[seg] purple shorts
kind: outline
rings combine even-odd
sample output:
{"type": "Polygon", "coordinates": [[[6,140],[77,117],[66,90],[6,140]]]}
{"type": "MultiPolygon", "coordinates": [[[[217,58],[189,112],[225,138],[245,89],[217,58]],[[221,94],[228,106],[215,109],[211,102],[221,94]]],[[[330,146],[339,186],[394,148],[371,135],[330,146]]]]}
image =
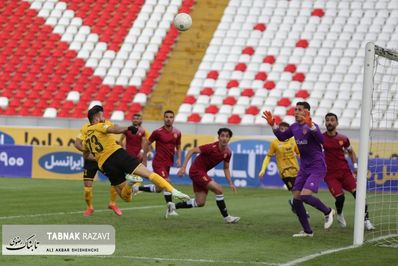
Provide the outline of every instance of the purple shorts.
{"type": "Polygon", "coordinates": [[[300,168],[300,169],[297,176],[292,190],[295,191],[302,191],[300,190],[306,189],[310,190],[315,193],[318,191],[320,183],[324,178],[326,174],[326,166],[323,164],[315,164],[310,167],[304,167],[300,168]]]}

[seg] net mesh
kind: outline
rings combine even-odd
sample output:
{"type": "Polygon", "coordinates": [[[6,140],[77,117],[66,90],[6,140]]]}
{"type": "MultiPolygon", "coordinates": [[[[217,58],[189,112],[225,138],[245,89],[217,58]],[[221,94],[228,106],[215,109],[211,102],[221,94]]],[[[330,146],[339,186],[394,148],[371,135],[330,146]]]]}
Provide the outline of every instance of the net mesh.
{"type": "Polygon", "coordinates": [[[375,52],[372,101],[370,135],[367,193],[367,201],[370,218],[376,229],[365,233],[365,239],[378,245],[398,248],[398,144],[397,140],[398,130],[398,54],[390,50],[386,50],[376,46],[375,52]]]}

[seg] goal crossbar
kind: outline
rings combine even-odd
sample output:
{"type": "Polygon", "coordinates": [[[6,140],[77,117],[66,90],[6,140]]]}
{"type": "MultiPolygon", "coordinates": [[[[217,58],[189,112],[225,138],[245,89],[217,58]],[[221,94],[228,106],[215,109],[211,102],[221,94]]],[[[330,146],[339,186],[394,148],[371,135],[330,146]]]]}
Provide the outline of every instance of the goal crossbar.
{"type": "Polygon", "coordinates": [[[393,51],[395,50],[388,49],[375,45],[374,46],[374,51],[376,55],[382,56],[391,60],[398,61],[398,51],[393,51]]]}

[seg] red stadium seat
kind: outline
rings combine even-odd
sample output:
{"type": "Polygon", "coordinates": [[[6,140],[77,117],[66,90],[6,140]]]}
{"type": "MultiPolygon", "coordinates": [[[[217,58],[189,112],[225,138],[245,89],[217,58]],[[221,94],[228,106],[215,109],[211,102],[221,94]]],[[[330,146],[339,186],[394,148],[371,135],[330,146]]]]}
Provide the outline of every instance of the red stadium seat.
{"type": "Polygon", "coordinates": [[[205,109],[205,113],[215,114],[218,113],[219,109],[216,105],[210,105],[205,109]]]}
{"type": "Polygon", "coordinates": [[[287,110],[286,114],[292,116],[294,116],[295,112],[295,107],[291,107],[287,110]]]}
{"type": "Polygon", "coordinates": [[[200,122],[201,118],[201,116],[199,114],[195,113],[194,113],[190,115],[189,116],[187,120],[189,122],[200,122]]]}
{"type": "Polygon", "coordinates": [[[239,63],[235,66],[235,70],[238,71],[245,72],[247,68],[247,65],[244,63],[239,63]]]}
{"type": "Polygon", "coordinates": [[[275,57],[276,56],[270,55],[266,56],[263,58],[263,63],[274,64],[276,60],[275,57]]]}
{"type": "Polygon", "coordinates": [[[205,95],[210,96],[214,94],[214,90],[213,89],[209,87],[206,87],[202,89],[200,93],[201,95],[205,95]]]}
{"type": "Polygon", "coordinates": [[[263,23],[257,23],[254,27],[254,28],[252,29],[257,30],[262,32],[266,30],[266,25],[263,23]]]}
{"type": "Polygon", "coordinates": [[[256,106],[249,106],[246,110],[245,112],[246,114],[257,115],[260,111],[258,107],[256,106]]]}
{"type": "Polygon", "coordinates": [[[187,95],[184,100],[184,103],[192,104],[196,102],[196,98],[194,96],[188,95],[187,95]]]}
{"type": "Polygon", "coordinates": [[[231,115],[228,119],[228,123],[233,124],[239,124],[241,121],[241,117],[239,115],[235,114],[231,115]]]}
{"type": "Polygon", "coordinates": [[[307,48],[309,46],[309,42],[307,40],[303,39],[300,40],[296,42],[296,47],[301,48],[307,48]]]}
{"type": "Polygon", "coordinates": [[[289,64],[285,66],[284,71],[287,72],[293,73],[296,72],[297,67],[296,66],[295,64],[289,64]]]}
{"type": "Polygon", "coordinates": [[[309,97],[310,96],[307,90],[303,89],[299,90],[298,90],[295,95],[297,98],[303,98],[305,99],[309,97]]]}
{"type": "Polygon", "coordinates": [[[291,105],[291,100],[290,102],[289,98],[280,98],[282,99],[278,100],[277,104],[278,106],[282,106],[287,107],[291,105]]]}
{"type": "Polygon", "coordinates": [[[323,17],[325,14],[324,10],[321,8],[317,8],[313,10],[311,14],[313,16],[323,17]]]}
{"type": "Polygon", "coordinates": [[[232,88],[237,87],[239,86],[239,82],[236,80],[231,80],[227,83],[227,87],[228,89],[232,88]]]}
{"type": "Polygon", "coordinates": [[[275,82],[273,81],[266,81],[263,86],[265,89],[270,90],[274,89],[275,87],[275,82]]]}
{"type": "Polygon", "coordinates": [[[255,51],[253,47],[249,46],[245,47],[242,51],[242,54],[246,54],[251,56],[252,55],[253,55],[255,51]]]}
{"type": "Polygon", "coordinates": [[[235,105],[237,101],[235,97],[231,96],[226,97],[223,101],[223,104],[228,105],[235,105]]]}
{"type": "Polygon", "coordinates": [[[282,121],[281,117],[277,115],[274,116],[275,122],[276,124],[280,124],[282,121]]]}
{"type": "Polygon", "coordinates": [[[245,96],[250,97],[254,96],[255,93],[253,89],[251,88],[247,88],[245,89],[241,92],[241,96],[245,96]]]}
{"type": "Polygon", "coordinates": [[[293,77],[292,79],[293,81],[304,82],[305,78],[305,77],[304,73],[296,73],[293,77]]]}
{"type": "Polygon", "coordinates": [[[210,71],[209,71],[207,75],[208,80],[209,79],[212,79],[217,80],[219,75],[218,71],[214,70],[210,71]]]}
{"type": "Polygon", "coordinates": [[[255,76],[255,80],[260,80],[264,81],[266,80],[268,76],[266,72],[262,71],[258,72],[257,72],[255,76]]]}

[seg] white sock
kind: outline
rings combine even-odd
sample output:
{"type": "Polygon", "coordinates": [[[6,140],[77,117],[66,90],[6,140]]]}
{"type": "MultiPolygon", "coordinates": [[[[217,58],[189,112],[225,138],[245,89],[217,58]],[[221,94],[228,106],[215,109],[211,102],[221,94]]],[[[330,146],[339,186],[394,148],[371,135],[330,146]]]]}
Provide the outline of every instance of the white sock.
{"type": "Polygon", "coordinates": [[[154,184],[151,184],[143,186],[150,189],[150,192],[156,192],[156,186],[154,184]]]}
{"type": "Polygon", "coordinates": [[[186,202],[188,206],[189,205],[192,205],[193,208],[199,207],[198,206],[196,202],[195,198],[193,198],[191,199],[186,202]]]}

